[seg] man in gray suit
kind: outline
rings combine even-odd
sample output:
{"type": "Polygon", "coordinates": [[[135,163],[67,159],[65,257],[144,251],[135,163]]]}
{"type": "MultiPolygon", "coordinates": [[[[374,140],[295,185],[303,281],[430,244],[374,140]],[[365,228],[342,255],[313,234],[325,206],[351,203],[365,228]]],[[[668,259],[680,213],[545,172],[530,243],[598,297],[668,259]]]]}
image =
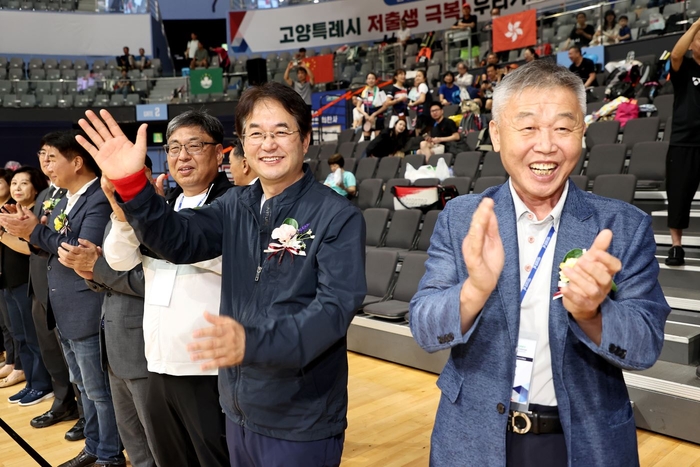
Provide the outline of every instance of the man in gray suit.
{"type": "MultiPolygon", "coordinates": [[[[76,391],[71,383],[68,370],[59,341],[54,329],[55,323],[48,323],[48,283],[47,276],[48,254],[42,250],[33,248],[30,257],[29,293],[32,298],[32,313],[42,358],[51,377],[55,398],[49,411],[32,419],[30,423],[33,428],[45,428],[63,421],[79,419],[77,423],[66,433],[66,439],[73,441],[84,439],[83,429],[85,421],[82,414],[82,406],[76,402],[76,391]]],[[[39,218],[48,217],[55,206],[65,195],[66,190],[58,187],[53,183],[38,195],[33,212],[39,218]]],[[[51,153],[58,150],[51,145],[55,133],[48,133],[41,141],[38,156],[42,172],[48,177],[48,167],[51,153]]]]}
{"type": "Polygon", "coordinates": [[[410,327],[415,340],[428,352],[451,349],[451,355],[437,382],[442,393],[431,441],[431,466],[624,467],[639,465],[635,420],[622,370],[641,370],[653,365],[662,350],[665,320],[670,311],[658,281],[659,268],[650,216],[632,205],[579,190],[568,178],[580,158],[586,105],[584,85],[576,75],[547,60],[536,60],[509,73],[495,89],[490,135],[511,180],[477,195],[460,196],[449,202],[437,221],[431,240],[425,274],[410,305],[410,327]],[[572,263],[566,259],[574,249],[582,255],[572,263]]]}
{"type": "MultiPolygon", "coordinates": [[[[81,238],[79,247],[64,243],[59,251],[59,260],[64,266],[72,268],[79,275],[85,278],[89,288],[98,293],[105,293],[102,309],[101,343],[103,368],[108,372],[118,430],[133,467],[155,467],[155,462],[151,449],[151,425],[147,423],[146,415],[147,411],[146,402],[148,371],[144,348],[143,321],[145,284],[143,268],[141,264],[128,271],[116,271],[111,268],[95,244],[81,238]]],[[[114,198],[113,191],[106,191],[115,217],[125,223],[124,214],[114,198]]],[[[149,180],[152,166],[151,160],[147,156],[146,163],[149,180]]],[[[105,239],[111,228],[111,221],[105,229],[105,239]]],[[[103,178],[103,185],[111,183],[103,178]]]]}

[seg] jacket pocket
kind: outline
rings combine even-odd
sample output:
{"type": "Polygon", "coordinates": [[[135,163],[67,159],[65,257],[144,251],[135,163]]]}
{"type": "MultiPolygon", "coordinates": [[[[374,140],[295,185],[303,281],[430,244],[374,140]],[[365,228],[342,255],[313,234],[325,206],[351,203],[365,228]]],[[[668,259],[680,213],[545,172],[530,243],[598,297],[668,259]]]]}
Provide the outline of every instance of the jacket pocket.
{"type": "Polygon", "coordinates": [[[464,378],[455,371],[449,361],[443,370],[437,381],[437,385],[443,394],[451,403],[455,403],[460,393],[464,378]]]}
{"type": "Polygon", "coordinates": [[[123,317],[124,327],[128,329],[138,329],[143,327],[143,317],[141,316],[125,316],[123,317]]]}

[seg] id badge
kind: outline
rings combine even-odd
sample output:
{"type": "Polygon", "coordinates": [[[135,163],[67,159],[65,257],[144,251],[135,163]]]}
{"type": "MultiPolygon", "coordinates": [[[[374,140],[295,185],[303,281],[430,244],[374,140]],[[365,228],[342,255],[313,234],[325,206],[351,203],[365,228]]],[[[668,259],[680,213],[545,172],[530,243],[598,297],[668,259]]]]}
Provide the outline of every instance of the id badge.
{"type": "Polygon", "coordinates": [[[537,344],[537,334],[524,333],[519,336],[517,349],[515,373],[512,389],[511,402],[512,409],[518,411],[527,412],[529,407],[529,403],[531,384],[534,366],[534,362],[537,344]]]}
{"type": "Polygon", "coordinates": [[[156,306],[168,307],[173,293],[177,272],[177,268],[168,269],[164,268],[157,268],[148,295],[148,304],[156,306]]]}

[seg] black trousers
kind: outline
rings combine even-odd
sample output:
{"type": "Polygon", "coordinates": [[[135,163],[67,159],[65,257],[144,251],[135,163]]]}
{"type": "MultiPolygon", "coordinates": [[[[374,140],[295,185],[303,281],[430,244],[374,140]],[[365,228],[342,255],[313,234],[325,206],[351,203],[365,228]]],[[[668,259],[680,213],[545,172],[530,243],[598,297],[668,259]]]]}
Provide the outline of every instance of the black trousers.
{"type": "MultiPolygon", "coordinates": [[[[506,439],[506,467],[567,467],[568,459],[564,433],[550,434],[519,434],[508,431],[506,439]]],[[[557,407],[548,407],[531,404],[529,409],[534,412],[547,413],[557,412],[557,407]]]]}
{"type": "Polygon", "coordinates": [[[22,367],[19,356],[19,342],[14,339],[11,326],[7,304],[4,297],[4,293],[0,289],[0,328],[2,332],[4,346],[6,353],[6,365],[14,365],[15,370],[22,370],[22,367]]]}
{"type": "Polygon", "coordinates": [[[79,392],[75,390],[70,380],[68,368],[55,329],[48,330],[47,319],[47,310],[36,296],[32,294],[32,316],[35,327],[41,355],[45,366],[51,377],[53,390],[55,397],[50,411],[60,414],[76,410],[76,396],[79,392]]]}
{"type": "Polygon", "coordinates": [[[219,403],[218,376],[174,376],[149,372],[147,395],[147,422],[151,424],[153,433],[153,455],[157,465],[172,467],[209,467],[230,466],[225,434],[225,417],[219,403]]]}
{"type": "Polygon", "coordinates": [[[666,185],[668,204],[668,228],[685,229],[689,227],[689,215],[693,198],[700,184],[700,148],[694,147],[670,146],[667,154],[666,165],[666,185]]]}

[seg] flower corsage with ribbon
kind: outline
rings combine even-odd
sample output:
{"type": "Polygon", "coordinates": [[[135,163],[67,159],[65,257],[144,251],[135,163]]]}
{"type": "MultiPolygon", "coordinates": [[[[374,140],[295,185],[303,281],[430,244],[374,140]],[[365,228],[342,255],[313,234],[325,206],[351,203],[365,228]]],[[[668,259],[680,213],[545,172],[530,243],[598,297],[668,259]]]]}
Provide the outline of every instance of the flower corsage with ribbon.
{"type": "Polygon", "coordinates": [[[54,220],[54,230],[58,233],[62,235],[66,235],[70,230],[68,216],[65,211],[61,211],[61,212],[54,220]]]}
{"type": "MultiPolygon", "coordinates": [[[[584,249],[573,249],[566,254],[563,260],[559,265],[559,279],[558,286],[559,290],[554,294],[553,299],[554,300],[562,298],[562,288],[568,286],[569,280],[565,273],[565,269],[574,267],[579,258],[588,250],[584,249]]],[[[613,280],[611,289],[613,292],[617,292],[618,288],[613,280]]]]}
{"type": "Polygon", "coordinates": [[[271,236],[274,241],[270,243],[264,252],[269,254],[268,259],[270,259],[279,253],[278,263],[281,263],[285,253],[289,253],[293,260],[294,256],[306,256],[306,241],[315,238],[308,222],[300,228],[298,222],[292,218],[287,218],[280,227],[274,229],[271,236]]]}
{"type": "Polygon", "coordinates": [[[53,210],[57,205],[60,201],[60,198],[51,198],[47,200],[46,200],[42,203],[42,207],[44,215],[49,216],[53,210]]]}

